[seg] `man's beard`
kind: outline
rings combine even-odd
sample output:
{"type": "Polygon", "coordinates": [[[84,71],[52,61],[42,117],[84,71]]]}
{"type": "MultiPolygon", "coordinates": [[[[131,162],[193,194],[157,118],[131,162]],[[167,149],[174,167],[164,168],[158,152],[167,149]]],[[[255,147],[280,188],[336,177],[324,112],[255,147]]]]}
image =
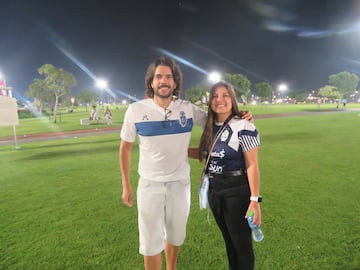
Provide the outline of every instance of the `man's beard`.
{"type": "MultiPolygon", "coordinates": [[[[154,96],[156,96],[163,99],[169,99],[167,98],[172,97],[173,93],[173,91],[170,91],[168,94],[164,95],[160,94],[159,88],[163,87],[164,86],[159,86],[161,87],[158,87],[156,91],[154,89],[154,96]]],[[[170,89],[170,87],[166,86],[167,87],[170,89]]]]}

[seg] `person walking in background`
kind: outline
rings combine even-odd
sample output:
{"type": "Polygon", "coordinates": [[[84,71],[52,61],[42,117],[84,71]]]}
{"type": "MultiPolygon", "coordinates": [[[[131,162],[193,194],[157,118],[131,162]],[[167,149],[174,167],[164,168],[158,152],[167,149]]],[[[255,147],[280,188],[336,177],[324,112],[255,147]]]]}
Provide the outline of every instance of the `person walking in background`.
{"type": "Polygon", "coordinates": [[[347,103],[347,99],[345,97],[342,101],[343,104],[343,108],[345,108],[347,103]]]}
{"type": "Polygon", "coordinates": [[[211,88],[208,109],[208,117],[200,141],[198,154],[201,161],[209,157],[205,171],[208,175],[210,180],[208,195],[209,205],[225,242],[230,270],[245,270],[254,268],[254,255],[252,243],[251,232],[246,219],[249,211],[253,211],[254,215],[253,225],[261,225],[260,194],[260,173],[258,161],[258,150],[260,143],[259,135],[255,125],[247,120],[241,119],[242,113],[238,108],[238,103],[233,87],[225,82],[218,82],[211,88]]]}
{"type": "Polygon", "coordinates": [[[108,124],[106,125],[111,125],[112,123],[112,114],[110,109],[108,105],[104,113],[104,123],[108,124]]]}
{"type": "Polygon", "coordinates": [[[98,113],[98,111],[96,109],[96,105],[91,106],[93,107],[90,113],[90,120],[98,120],[100,119],[98,113]]]}
{"type": "Polygon", "coordinates": [[[318,98],[317,101],[317,106],[319,110],[320,108],[320,106],[322,102],[321,98],[318,98]]]}

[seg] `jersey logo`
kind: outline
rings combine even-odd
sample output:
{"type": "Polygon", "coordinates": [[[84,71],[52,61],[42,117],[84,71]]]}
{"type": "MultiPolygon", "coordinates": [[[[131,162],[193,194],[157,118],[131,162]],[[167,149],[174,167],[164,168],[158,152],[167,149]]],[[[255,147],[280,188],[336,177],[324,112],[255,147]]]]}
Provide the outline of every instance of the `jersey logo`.
{"type": "Polygon", "coordinates": [[[142,120],[149,120],[148,116],[147,115],[143,115],[142,120]]]}
{"type": "Polygon", "coordinates": [[[228,139],[229,135],[229,131],[228,130],[224,130],[222,134],[221,133],[221,138],[220,138],[222,142],[226,141],[228,139]]]}
{"type": "Polygon", "coordinates": [[[214,173],[222,173],[223,168],[221,167],[223,166],[218,166],[214,164],[209,164],[209,169],[208,167],[209,172],[214,173]]]}
{"type": "Polygon", "coordinates": [[[181,127],[185,127],[187,123],[187,119],[184,111],[181,111],[180,113],[179,122],[181,126],[181,127]]]}
{"type": "Polygon", "coordinates": [[[221,150],[219,151],[221,152],[217,152],[215,151],[211,153],[211,157],[219,158],[221,159],[225,157],[225,150],[223,149],[221,150]]]}

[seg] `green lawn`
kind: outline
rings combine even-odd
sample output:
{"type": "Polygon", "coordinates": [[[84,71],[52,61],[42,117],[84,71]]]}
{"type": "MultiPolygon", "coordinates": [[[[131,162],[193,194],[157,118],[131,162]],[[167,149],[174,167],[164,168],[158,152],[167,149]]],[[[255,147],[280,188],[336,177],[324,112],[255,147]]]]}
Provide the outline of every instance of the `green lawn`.
{"type": "MultiPolygon", "coordinates": [[[[80,119],[89,117],[90,112],[85,110],[83,107],[75,107],[74,112],[69,114],[67,109],[61,109],[61,116],[57,115],[57,123],[53,124],[53,118],[48,116],[44,116],[36,118],[19,119],[19,123],[16,127],[16,135],[21,136],[37,133],[43,133],[84,129],[91,129],[108,127],[100,122],[97,124],[93,123],[88,126],[80,126],[80,119]]],[[[258,115],[277,114],[281,114],[299,112],[313,112],[335,110],[334,104],[325,104],[318,108],[316,104],[286,104],[288,105],[279,104],[277,105],[254,105],[240,106],[242,110],[250,110],[255,117],[258,115]]],[[[123,104],[118,106],[112,106],[113,120],[113,126],[121,126],[125,111],[127,107],[123,104]]],[[[9,126],[0,126],[0,138],[4,137],[13,136],[13,127],[9,126]]],[[[355,108],[360,109],[360,103],[356,104],[348,104],[346,108],[351,109],[355,108]]],[[[103,117],[102,108],[98,108],[100,117],[103,117]]],[[[339,111],[343,110],[340,106],[339,111]]]]}
{"type": "MultiPolygon", "coordinates": [[[[18,151],[12,146],[0,146],[0,165],[2,169],[0,180],[0,269],[142,269],[142,258],[138,253],[137,215],[136,208],[126,208],[121,201],[121,182],[118,163],[119,134],[104,135],[22,144],[18,151]]],[[[263,201],[262,205],[264,242],[254,243],[256,258],[256,269],[332,269],[351,270],[360,269],[360,202],[358,198],[360,167],[360,119],[359,112],[339,112],[320,115],[259,119],[255,123],[261,135],[260,163],[263,201]]],[[[207,211],[199,211],[197,193],[201,164],[195,160],[191,160],[192,172],[192,205],[188,228],[187,240],[181,249],[178,266],[178,270],[228,269],[223,241],[211,215],[209,225],[207,221],[207,211]]],[[[132,165],[132,182],[135,190],[137,179],[136,171],[138,156],[137,146],[135,144],[132,165]]],[[[193,133],[192,146],[197,144],[201,130],[197,127],[193,133]]],[[[32,127],[25,126],[25,120],[22,129],[35,133],[32,127]]],[[[70,115],[77,123],[80,118],[74,113],[70,115]]],[[[256,115],[256,106],[248,108],[256,115]]],[[[66,124],[65,119],[58,127],[66,124]]]]}
{"type": "MultiPolygon", "coordinates": [[[[105,125],[101,120],[97,123],[93,122],[89,125],[80,126],[80,119],[85,118],[89,119],[90,112],[85,110],[84,108],[75,108],[74,112],[70,113],[64,110],[60,115],[57,116],[57,121],[56,125],[53,121],[53,117],[46,116],[42,116],[35,118],[31,118],[19,119],[19,125],[16,126],[16,135],[21,136],[32,134],[75,130],[87,129],[104,128],[109,126],[105,125]]],[[[124,114],[127,107],[122,105],[117,108],[112,108],[113,120],[113,126],[120,126],[124,117],[124,114]]],[[[3,137],[13,136],[13,127],[9,126],[0,126],[0,138],[3,137]]],[[[99,116],[103,117],[103,112],[99,109],[99,116]]]]}

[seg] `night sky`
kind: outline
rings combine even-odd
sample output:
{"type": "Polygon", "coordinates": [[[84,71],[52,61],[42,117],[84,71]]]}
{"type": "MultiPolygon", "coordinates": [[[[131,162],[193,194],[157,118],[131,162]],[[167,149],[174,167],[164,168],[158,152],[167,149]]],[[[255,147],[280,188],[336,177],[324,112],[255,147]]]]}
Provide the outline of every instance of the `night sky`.
{"type": "Polygon", "coordinates": [[[252,90],[257,82],[269,82],[275,86],[285,82],[290,90],[305,91],[315,90],[327,84],[328,76],[346,70],[360,76],[360,1],[336,0],[331,1],[311,0],[277,0],[198,1],[150,0],[145,1],[127,0],[7,0],[0,0],[1,13],[0,18],[0,71],[6,78],[7,85],[13,87],[15,97],[20,98],[35,78],[41,78],[37,71],[39,67],[48,63],[71,72],[78,81],[78,86],[73,90],[95,89],[94,79],[102,77],[107,80],[110,88],[120,96],[122,92],[142,97],[144,93],[144,77],[147,66],[157,57],[166,53],[176,57],[184,73],[184,89],[207,81],[206,73],[215,70],[224,73],[243,73],[252,83],[252,90]]]}

